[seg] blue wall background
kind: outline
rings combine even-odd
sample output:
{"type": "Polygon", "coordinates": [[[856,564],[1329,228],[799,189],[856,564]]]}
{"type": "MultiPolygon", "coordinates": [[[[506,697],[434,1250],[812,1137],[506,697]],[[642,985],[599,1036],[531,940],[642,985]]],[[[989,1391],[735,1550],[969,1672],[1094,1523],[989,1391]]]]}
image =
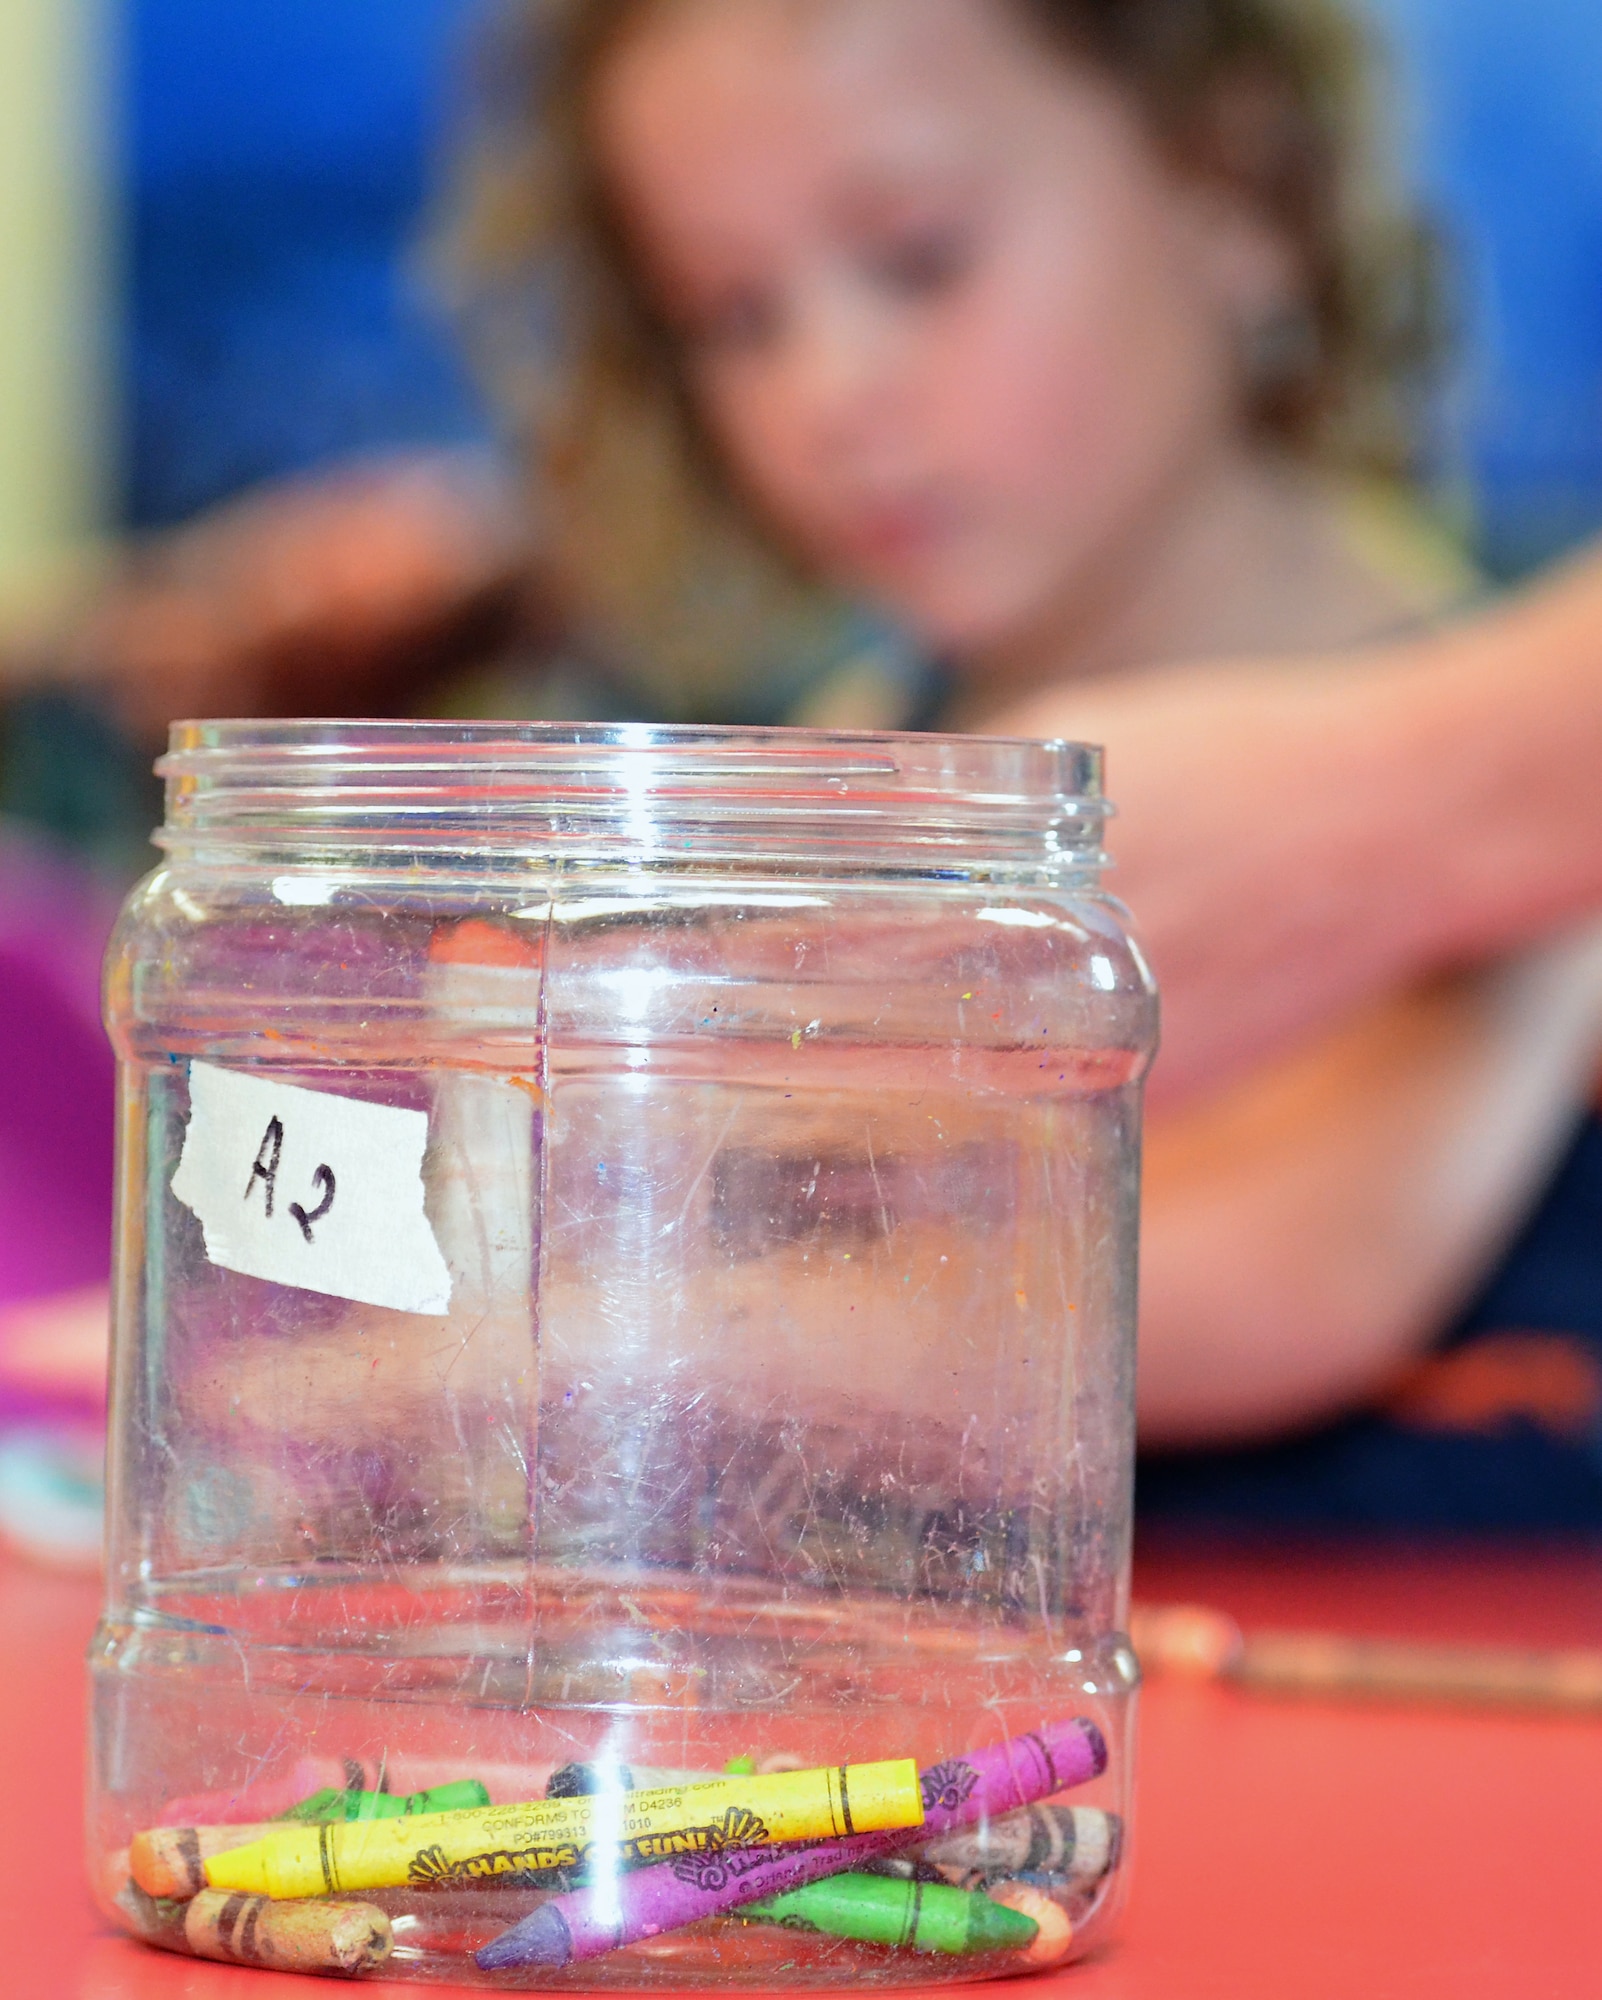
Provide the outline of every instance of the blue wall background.
{"type": "MultiPolygon", "coordinates": [[[[479,0],[131,0],[126,140],[132,247],[128,325],[127,516],[138,524],[174,520],[248,483],[360,449],[481,437],[484,419],[408,264],[408,245],[452,95],[457,55],[479,0]]],[[[1476,505],[1483,552],[1497,571],[1513,573],[1602,525],[1602,7],[1597,0],[1369,0],[1397,65],[1410,169],[1453,242],[1462,289],[1465,346],[1448,401],[1447,437],[1476,505]]]]}
{"type": "Polygon", "coordinates": [[[1464,347],[1453,390],[1452,419],[1477,506],[1483,551],[1493,570],[1513,574],[1602,526],[1602,7],[1597,0],[1371,0],[1370,9],[1391,44],[1406,120],[1408,153],[1417,183],[1447,232],[1462,286],[1464,347]]]}
{"type": "Polygon", "coordinates": [[[139,526],[175,520],[249,483],[355,451],[401,443],[454,442],[482,434],[480,411],[409,263],[409,246],[452,95],[458,43],[472,8],[462,0],[128,0],[125,182],[131,253],[126,329],[126,517],[139,526]]]}

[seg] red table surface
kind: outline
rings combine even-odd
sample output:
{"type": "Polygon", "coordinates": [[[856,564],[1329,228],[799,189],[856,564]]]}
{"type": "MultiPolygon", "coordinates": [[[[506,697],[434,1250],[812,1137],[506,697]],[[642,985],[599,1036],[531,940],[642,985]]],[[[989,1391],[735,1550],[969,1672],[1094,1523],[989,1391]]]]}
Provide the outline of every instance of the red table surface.
{"type": "MultiPolygon", "coordinates": [[[[1211,1687],[1155,1681],[1143,1698],[1134,1896],[1122,1940],[1094,1962],[1012,1988],[1072,2000],[1393,2000],[1560,2000],[1602,1992],[1602,1721],[1266,1701],[1211,1687]]],[[[281,1975],[196,1963],[147,1950],[103,1928],[82,1886],[83,1653],[97,1608],[93,1584],[48,1576],[0,1557],[0,1993],[7,2000],[282,2000],[320,1990],[281,1975]]],[[[1210,1600],[1257,1624],[1308,1624],[1379,1634],[1602,1645],[1602,1551],[1204,1553],[1149,1551],[1137,1573],[1146,1596],[1210,1600]]],[[[385,1995],[434,1990],[380,1982],[363,1982],[385,1995]]]]}

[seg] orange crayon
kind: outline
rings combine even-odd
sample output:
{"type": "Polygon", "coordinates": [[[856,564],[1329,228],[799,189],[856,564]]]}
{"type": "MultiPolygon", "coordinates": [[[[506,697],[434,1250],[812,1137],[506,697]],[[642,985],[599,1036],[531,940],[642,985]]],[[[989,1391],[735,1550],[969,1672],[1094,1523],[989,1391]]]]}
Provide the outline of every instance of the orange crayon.
{"type": "Polygon", "coordinates": [[[207,1886],[204,1865],[209,1858],[283,1830],[281,1823],[153,1828],[135,1835],[128,1850],[129,1870],[135,1883],[148,1896],[159,1899],[188,1900],[207,1886]]]}
{"type": "Polygon", "coordinates": [[[991,1900],[1035,1922],[1038,1928],[1035,1940],[1018,1954],[1029,1965],[1042,1966],[1058,1963],[1068,1955],[1073,1939],[1072,1924],[1067,1914],[1052,1898],[1033,1886],[1018,1882],[1002,1882],[985,1891],[991,1900]]]}

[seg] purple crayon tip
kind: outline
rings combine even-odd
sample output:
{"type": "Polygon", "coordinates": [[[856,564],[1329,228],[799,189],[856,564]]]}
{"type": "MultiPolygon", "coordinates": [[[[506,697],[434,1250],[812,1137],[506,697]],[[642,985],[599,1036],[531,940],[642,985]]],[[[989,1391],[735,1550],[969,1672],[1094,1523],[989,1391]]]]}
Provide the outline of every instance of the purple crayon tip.
{"type": "Polygon", "coordinates": [[[475,1961],[481,1970],[492,1972],[529,1965],[564,1966],[570,1961],[573,1951],[570,1933],[558,1910],[546,1904],[519,1925],[475,1953],[475,1961]]]}

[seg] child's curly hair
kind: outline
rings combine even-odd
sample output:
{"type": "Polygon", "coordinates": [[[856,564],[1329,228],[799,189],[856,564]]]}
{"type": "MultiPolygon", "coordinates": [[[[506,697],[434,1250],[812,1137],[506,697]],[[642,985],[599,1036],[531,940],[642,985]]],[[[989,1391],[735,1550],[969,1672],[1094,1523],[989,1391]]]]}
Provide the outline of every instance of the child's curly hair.
{"type": "MultiPolygon", "coordinates": [[[[449,179],[438,232],[439,266],[480,369],[531,458],[545,552],[574,621],[671,712],[715,714],[742,679],[824,644],[838,608],[767,539],[726,483],[687,398],[671,341],[638,287],[589,142],[595,78],[621,37],[660,0],[512,0],[481,54],[475,121],[449,179]]],[[[1433,264],[1426,232],[1391,201],[1372,146],[1369,62],[1357,27],[1334,0],[993,0],[1123,85],[1176,165],[1239,193],[1293,243],[1304,279],[1304,309],[1265,329],[1246,360],[1251,418],[1261,434],[1326,463],[1396,474],[1410,462],[1420,374],[1435,345],[1433,264]]]]}

